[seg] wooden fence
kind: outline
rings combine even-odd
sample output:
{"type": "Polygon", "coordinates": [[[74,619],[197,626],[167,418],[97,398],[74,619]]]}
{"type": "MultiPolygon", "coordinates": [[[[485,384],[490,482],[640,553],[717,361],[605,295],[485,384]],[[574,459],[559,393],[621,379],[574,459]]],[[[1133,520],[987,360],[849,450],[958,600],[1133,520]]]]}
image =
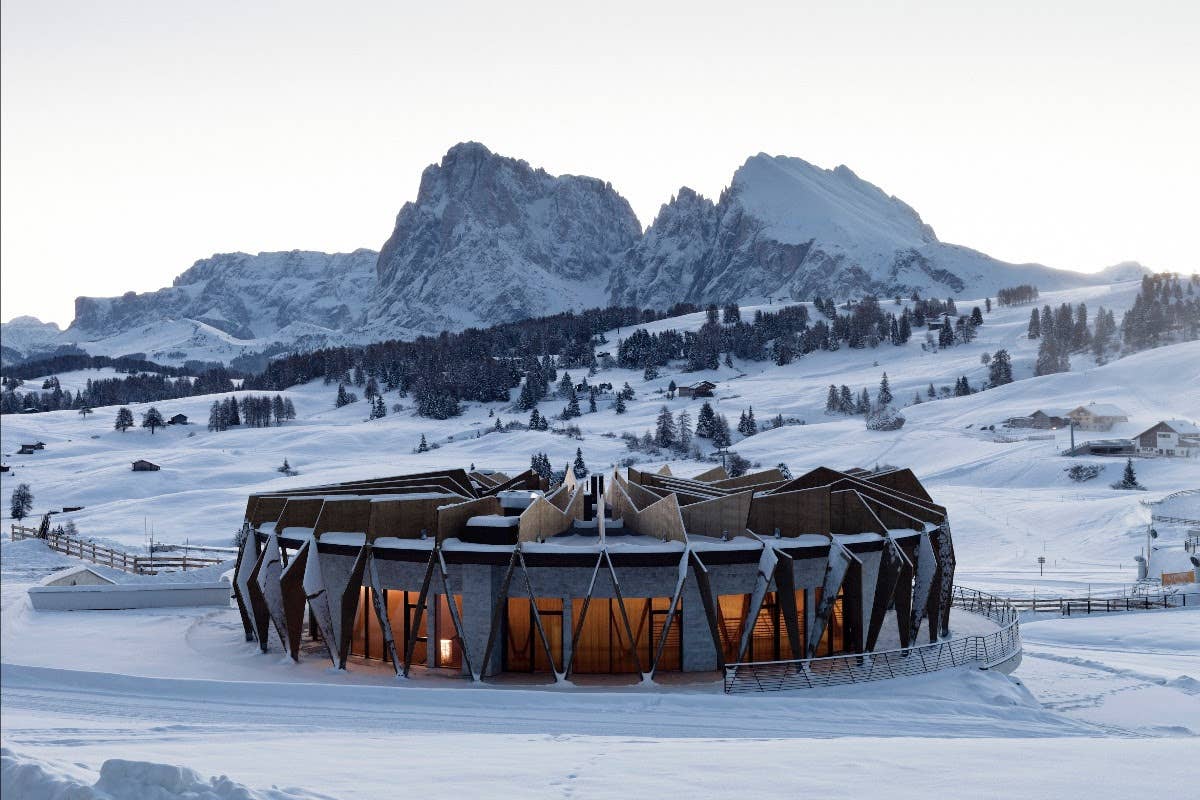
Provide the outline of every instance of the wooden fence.
{"type": "Polygon", "coordinates": [[[50,549],[99,564],[134,574],[155,574],[159,572],[195,569],[222,563],[227,559],[190,556],[186,554],[179,556],[140,556],[62,534],[48,532],[43,538],[37,529],[13,524],[11,528],[11,540],[16,541],[26,539],[42,539],[50,549]]]}
{"type": "MultiPolygon", "coordinates": [[[[1062,615],[1104,613],[1195,606],[1200,606],[1200,592],[1164,592],[1154,594],[1121,596],[1117,597],[1068,597],[1008,598],[1004,601],[1020,612],[1047,613],[1062,615]]],[[[1190,577],[1192,573],[1184,573],[1190,577]]]]}

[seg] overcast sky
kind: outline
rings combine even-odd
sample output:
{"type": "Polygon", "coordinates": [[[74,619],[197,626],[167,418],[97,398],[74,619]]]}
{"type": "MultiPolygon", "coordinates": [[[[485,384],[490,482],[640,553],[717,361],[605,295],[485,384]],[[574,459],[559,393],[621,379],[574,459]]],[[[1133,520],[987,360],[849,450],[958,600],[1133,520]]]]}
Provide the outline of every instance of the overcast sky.
{"type": "Polygon", "coordinates": [[[1089,271],[1132,258],[1158,269],[1197,270],[1200,160],[1200,2],[1165,1],[861,3],[634,3],[433,3],[78,2],[5,0],[2,13],[1,318],[27,313],[67,325],[76,295],[112,295],[163,287],[196,259],[224,251],[377,249],[388,236],[400,206],[415,197],[421,170],[458,141],[472,139],[556,173],[586,174],[612,181],[646,224],[681,184],[715,197],[746,158],[760,151],[797,156],[828,168],[841,163],[912,205],[945,241],[966,244],[1000,258],[1089,271]]]}

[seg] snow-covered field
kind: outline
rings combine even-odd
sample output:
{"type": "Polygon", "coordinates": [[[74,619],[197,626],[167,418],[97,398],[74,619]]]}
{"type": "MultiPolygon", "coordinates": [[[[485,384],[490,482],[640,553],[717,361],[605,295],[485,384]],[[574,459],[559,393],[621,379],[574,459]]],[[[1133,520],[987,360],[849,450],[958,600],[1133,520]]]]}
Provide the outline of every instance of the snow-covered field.
{"type": "MultiPolygon", "coordinates": [[[[235,797],[394,796],[399,788],[426,796],[633,797],[683,792],[698,797],[790,795],[857,797],[886,785],[893,796],[1116,797],[1147,791],[1186,796],[1200,733],[1200,609],[1033,621],[1024,625],[1025,659],[1014,677],[971,671],[788,696],[725,697],[710,677],[655,687],[561,690],[515,685],[486,689],[428,675],[399,685],[387,669],[355,663],[349,673],[331,674],[318,658],[287,666],[243,643],[235,612],[209,609],[43,614],[30,611],[23,589],[70,560],[29,541],[0,545],[0,602],[5,796],[51,796],[46,786],[100,787],[79,797],[235,797]],[[132,764],[101,765],[109,758],[183,765],[199,774],[132,764]],[[208,780],[224,773],[252,790],[208,780]]],[[[561,468],[581,446],[589,468],[605,471],[629,455],[618,434],[650,430],[661,405],[696,416],[700,402],[663,398],[665,385],[710,378],[720,385],[713,405],[733,422],[750,405],[761,423],[778,414],[804,420],[736,443],[733,450],[768,467],[910,465],[951,514],[962,584],[1010,596],[1116,591],[1132,582],[1150,511],[1139,503],[1200,485],[1200,460],[1136,459],[1145,492],[1113,491],[1123,460],[1060,457],[1068,438],[1001,440],[982,428],[1037,409],[1109,401],[1127,410],[1131,421],[1108,433],[1077,433],[1077,439],[1129,436],[1164,418],[1200,416],[1200,343],[1170,346],[1099,366],[1077,356],[1073,371],[903,409],[909,422],[897,432],[867,432],[860,418],[828,417],[822,412],[829,383],[874,390],[885,369],[898,400],[965,375],[977,386],[985,370],[979,356],[1005,346],[1014,356],[1018,379],[1029,375],[1036,346],[1024,338],[1028,306],[988,314],[977,342],[936,353],[921,351],[917,335],[906,347],[813,354],[785,367],[754,362],[699,375],[668,369],[652,382],[631,371],[604,371],[591,380],[633,385],[638,397],[618,416],[607,401],[578,421],[583,440],[542,432],[491,433],[495,418],[526,421],[528,415],[503,404],[471,407],[459,418],[437,423],[403,411],[368,423],[366,402],[333,409],[335,387],[317,383],[289,390],[300,418],[279,428],[205,430],[211,396],[157,404],[165,416],[185,412],[195,425],[116,433],[108,407],[86,420],[68,411],[0,419],[4,500],[19,481],[31,484],[35,514],[68,506],[81,534],[137,549],[151,529],[158,541],[228,545],[251,491],[473,464],[511,471],[527,468],[531,453],[544,451],[561,468]],[[1102,465],[1103,475],[1080,485],[1064,469],[1081,462],[1102,465]],[[142,457],[163,465],[160,472],[131,472],[130,462],[142,457]],[[14,454],[20,444],[40,440],[47,448],[27,457],[14,454]],[[285,458],[301,474],[288,478],[275,471],[285,458]],[[422,433],[438,450],[413,453],[422,433]]],[[[1044,294],[1040,303],[1080,302],[1122,311],[1133,301],[1136,283],[1044,294]]],[[[1160,525],[1160,545],[1177,548],[1183,531],[1160,525]]],[[[702,314],[647,327],[697,327],[702,314]]],[[[698,462],[672,462],[672,470],[687,475],[705,468],[698,462]]],[[[60,376],[64,386],[85,382],[86,372],[60,376]]],[[[562,400],[542,403],[543,414],[560,411],[562,400]]]]}

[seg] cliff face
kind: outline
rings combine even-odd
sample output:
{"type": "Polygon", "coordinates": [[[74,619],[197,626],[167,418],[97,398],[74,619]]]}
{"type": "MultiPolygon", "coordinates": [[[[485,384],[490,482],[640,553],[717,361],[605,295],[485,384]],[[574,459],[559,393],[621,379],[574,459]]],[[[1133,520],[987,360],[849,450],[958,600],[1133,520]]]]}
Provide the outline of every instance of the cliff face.
{"type": "Polygon", "coordinates": [[[476,143],[452,147],[440,163],[425,169],[417,199],[401,208],[393,233],[379,253],[376,288],[368,306],[368,324],[437,330],[503,322],[569,309],[606,305],[609,277],[625,254],[640,239],[640,226],[628,203],[606,183],[589,177],[552,176],[519,160],[498,156],[476,143]]]}

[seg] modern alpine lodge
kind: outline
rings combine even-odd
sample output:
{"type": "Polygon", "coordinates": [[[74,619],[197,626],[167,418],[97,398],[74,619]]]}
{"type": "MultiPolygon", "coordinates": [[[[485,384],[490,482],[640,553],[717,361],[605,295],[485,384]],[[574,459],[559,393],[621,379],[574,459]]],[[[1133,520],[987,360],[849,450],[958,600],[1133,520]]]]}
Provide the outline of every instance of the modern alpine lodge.
{"type": "Polygon", "coordinates": [[[888,640],[914,646],[924,621],[931,642],[948,632],[955,558],[947,517],[908,468],[877,472],[819,468],[790,480],[775,469],[730,478],[720,466],[690,479],[674,477],[666,467],[657,472],[617,472],[551,487],[532,470],[511,479],[501,473],[455,469],[252,495],[248,500],[233,589],[248,638],[265,651],[279,647],[292,658],[324,652],[339,669],[365,659],[389,663],[401,675],[413,668],[452,671],[478,680],[502,673],[544,673],[547,681],[592,674],[714,671],[733,663],[805,659],[873,650],[887,622],[888,640]]]}

